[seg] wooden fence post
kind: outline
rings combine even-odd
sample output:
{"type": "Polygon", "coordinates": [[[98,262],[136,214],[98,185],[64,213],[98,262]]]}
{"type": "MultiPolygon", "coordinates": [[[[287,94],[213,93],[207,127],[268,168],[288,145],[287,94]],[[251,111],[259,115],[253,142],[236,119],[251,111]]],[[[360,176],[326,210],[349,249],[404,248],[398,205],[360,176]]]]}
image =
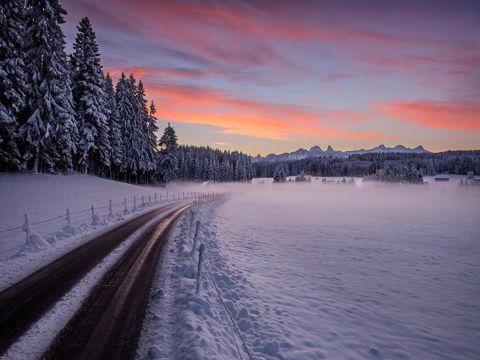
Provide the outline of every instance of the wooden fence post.
{"type": "Polygon", "coordinates": [[[193,257],[195,253],[197,245],[199,233],[200,225],[200,220],[197,220],[195,223],[194,239],[193,239],[194,241],[191,254],[192,256],[193,257]]]}
{"type": "Polygon", "coordinates": [[[30,240],[31,232],[31,225],[29,215],[25,213],[24,217],[25,219],[24,230],[26,233],[26,243],[28,244],[30,240]]]}
{"type": "Polygon", "coordinates": [[[202,274],[203,257],[205,248],[204,244],[201,244],[200,246],[199,253],[199,257],[197,273],[196,286],[196,294],[199,295],[200,293],[200,289],[202,274]]]}

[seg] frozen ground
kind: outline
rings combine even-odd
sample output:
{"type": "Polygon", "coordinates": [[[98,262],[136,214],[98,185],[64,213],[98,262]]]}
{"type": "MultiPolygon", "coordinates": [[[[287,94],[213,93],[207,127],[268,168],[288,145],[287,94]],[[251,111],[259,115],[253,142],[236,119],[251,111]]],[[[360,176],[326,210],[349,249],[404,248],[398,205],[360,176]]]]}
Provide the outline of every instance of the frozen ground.
{"type": "Polygon", "coordinates": [[[200,296],[194,295],[197,255],[191,257],[192,242],[187,218],[176,231],[175,239],[162,266],[168,275],[159,278],[150,306],[138,358],[186,359],[314,359],[478,359],[480,352],[480,226],[479,222],[480,192],[477,188],[464,188],[455,183],[417,186],[371,184],[361,185],[311,184],[258,184],[228,188],[236,192],[229,199],[198,211],[196,215],[202,222],[200,241],[206,245],[205,275],[200,296]]]}

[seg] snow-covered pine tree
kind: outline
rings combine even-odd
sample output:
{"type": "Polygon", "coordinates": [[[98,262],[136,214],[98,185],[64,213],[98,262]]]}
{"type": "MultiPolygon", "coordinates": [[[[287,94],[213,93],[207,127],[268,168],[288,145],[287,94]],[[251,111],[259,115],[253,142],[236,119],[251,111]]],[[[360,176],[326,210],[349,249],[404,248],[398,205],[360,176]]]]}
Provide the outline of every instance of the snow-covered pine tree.
{"type": "Polygon", "coordinates": [[[159,147],[161,148],[159,156],[159,172],[164,181],[168,182],[176,178],[178,171],[177,146],[177,137],[174,130],[168,122],[168,125],[165,129],[163,134],[159,142],[159,147]]]}
{"type": "Polygon", "coordinates": [[[238,175],[237,181],[246,182],[244,181],[248,180],[247,172],[246,161],[243,155],[242,154],[238,154],[238,156],[239,160],[237,161],[238,175]]]}
{"type": "Polygon", "coordinates": [[[178,146],[177,141],[177,137],[173,127],[172,128],[169,122],[167,126],[168,127],[166,127],[162,136],[159,141],[159,146],[163,149],[165,149],[174,152],[176,151],[178,146]]]}
{"type": "Polygon", "coordinates": [[[77,28],[77,35],[73,46],[74,50],[72,55],[73,75],[73,89],[74,103],[80,132],[79,153],[79,165],[84,172],[90,171],[98,174],[105,171],[110,165],[110,160],[112,151],[110,141],[110,133],[108,125],[107,97],[104,90],[105,84],[96,37],[89,20],[86,16],[80,22],[77,28]]]}
{"type": "Polygon", "coordinates": [[[26,0],[25,7],[28,15],[25,38],[27,39],[25,47],[26,55],[25,61],[27,76],[27,103],[29,116],[25,123],[20,127],[19,132],[25,143],[24,161],[30,163],[33,158],[33,171],[38,172],[41,167],[51,172],[55,171],[59,168],[68,171],[72,169],[73,164],[72,157],[76,149],[76,142],[78,134],[72,103],[71,87],[67,57],[64,49],[65,45],[64,35],[60,27],[64,20],[66,12],[56,0],[26,0]]]}
{"type": "Polygon", "coordinates": [[[140,131],[138,133],[139,137],[138,142],[141,151],[140,155],[139,164],[139,169],[142,174],[147,174],[154,170],[155,167],[152,161],[152,154],[150,149],[149,128],[150,118],[149,113],[147,107],[147,100],[146,100],[144,87],[142,81],[139,81],[136,91],[137,117],[138,126],[140,131]]]}
{"type": "Polygon", "coordinates": [[[145,168],[145,125],[142,108],[138,99],[138,87],[136,84],[136,80],[133,74],[130,74],[127,83],[133,106],[133,116],[130,122],[130,131],[125,137],[129,143],[129,147],[127,147],[127,160],[132,175],[135,176],[135,181],[138,182],[138,176],[141,175],[145,168]]]}
{"type": "Polygon", "coordinates": [[[20,152],[16,133],[25,111],[26,79],[24,59],[24,38],[25,32],[26,14],[23,0],[5,0],[0,3],[0,116],[0,169],[7,169],[10,167],[17,170],[20,166],[20,152]]]}
{"type": "Polygon", "coordinates": [[[148,147],[150,159],[154,169],[155,169],[156,159],[156,155],[157,139],[156,132],[158,131],[158,127],[156,121],[157,120],[155,116],[156,112],[156,108],[154,103],[152,99],[149,109],[148,125],[147,129],[148,147]]]}
{"type": "Polygon", "coordinates": [[[107,122],[110,133],[109,132],[109,137],[111,148],[111,177],[115,178],[121,167],[124,157],[124,144],[122,134],[119,114],[115,97],[115,93],[112,80],[108,72],[105,78],[105,86],[107,117],[107,122]]]}
{"type": "Polygon", "coordinates": [[[132,175],[137,181],[140,174],[140,165],[143,160],[143,148],[142,143],[145,139],[143,126],[139,120],[139,108],[137,98],[137,91],[136,81],[132,73],[127,80],[123,72],[117,84],[116,95],[117,107],[119,114],[123,140],[124,140],[124,159],[121,170],[130,182],[132,175]]]}
{"type": "Polygon", "coordinates": [[[124,73],[122,73],[121,76],[116,85],[116,91],[115,95],[117,110],[119,118],[119,122],[123,141],[123,159],[120,170],[125,176],[128,176],[129,165],[128,162],[128,156],[130,153],[131,142],[127,139],[127,135],[131,128],[131,123],[135,113],[135,109],[132,100],[133,100],[129,85],[124,73]]]}
{"type": "Polygon", "coordinates": [[[274,182],[278,183],[287,181],[286,180],[286,172],[283,165],[281,164],[280,164],[276,166],[275,171],[273,177],[274,182]]]}
{"type": "Polygon", "coordinates": [[[219,157],[215,156],[213,168],[214,175],[213,177],[214,181],[221,181],[220,170],[220,168],[218,158],[219,157]]]}
{"type": "Polygon", "coordinates": [[[177,175],[178,171],[178,161],[176,157],[173,153],[166,151],[161,151],[159,155],[159,162],[160,174],[163,181],[168,182],[175,179],[177,175]]]}

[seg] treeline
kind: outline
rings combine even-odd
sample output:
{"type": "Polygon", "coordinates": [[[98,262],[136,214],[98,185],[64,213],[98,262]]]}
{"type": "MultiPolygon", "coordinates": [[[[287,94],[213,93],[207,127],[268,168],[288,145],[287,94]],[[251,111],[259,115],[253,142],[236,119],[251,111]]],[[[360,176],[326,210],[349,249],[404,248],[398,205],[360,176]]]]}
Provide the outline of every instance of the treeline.
{"type": "Polygon", "coordinates": [[[304,173],[314,176],[340,176],[363,177],[370,175],[386,176],[390,179],[404,175],[409,178],[417,179],[419,174],[424,176],[444,173],[465,175],[471,171],[476,175],[480,174],[480,151],[448,151],[437,153],[409,154],[399,153],[376,153],[356,155],[352,155],[347,158],[329,157],[318,157],[292,161],[280,162],[254,162],[254,177],[274,177],[277,166],[282,165],[287,176],[292,176],[304,173]]]}
{"type": "Polygon", "coordinates": [[[65,51],[65,38],[60,26],[64,21],[65,11],[57,0],[6,0],[1,2],[0,83],[1,107],[0,112],[0,169],[9,171],[25,169],[52,173],[76,171],[110,177],[139,180],[154,177],[156,170],[156,134],[155,107],[152,102],[148,109],[144,87],[141,81],[137,83],[133,75],[127,78],[123,73],[115,87],[109,75],[104,76],[96,36],[88,18],[83,18],[78,25],[72,54],[67,55],[65,51]]]}
{"type": "Polygon", "coordinates": [[[178,151],[179,169],[178,178],[182,180],[207,181],[217,181],[221,182],[234,181],[248,181],[252,179],[253,173],[253,167],[251,161],[251,157],[240,152],[234,151],[223,151],[207,147],[185,146],[179,146],[178,151]]]}
{"type": "Polygon", "coordinates": [[[0,3],[0,171],[18,171],[31,170],[35,172],[64,173],[76,171],[132,182],[165,182],[178,178],[185,180],[211,180],[222,181],[243,180],[251,178],[252,170],[249,156],[236,152],[228,153],[206,148],[178,147],[175,132],[169,124],[158,143],[156,135],[155,103],[147,103],[143,82],[136,80],[133,74],[127,77],[123,73],[115,85],[108,73],[104,74],[95,33],[88,18],[83,18],[78,25],[72,54],[65,53],[65,37],[60,26],[64,21],[66,12],[57,0],[5,0],[0,3]]]}

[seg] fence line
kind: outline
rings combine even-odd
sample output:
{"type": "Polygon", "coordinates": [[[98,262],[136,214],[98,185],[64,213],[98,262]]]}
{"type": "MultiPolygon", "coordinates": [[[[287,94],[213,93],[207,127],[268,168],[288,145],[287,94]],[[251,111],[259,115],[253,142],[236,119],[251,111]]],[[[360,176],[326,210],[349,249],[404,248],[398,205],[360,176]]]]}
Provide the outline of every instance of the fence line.
{"type": "MultiPolygon", "coordinates": [[[[203,264],[205,277],[208,277],[221,303],[228,320],[230,320],[234,343],[238,354],[241,360],[243,360],[243,357],[237,342],[237,336],[240,340],[244,351],[250,360],[254,359],[250,351],[234,318],[227,307],[223,296],[215,281],[209,262],[208,257],[205,257],[205,246],[202,242],[199,249],[199,253],[196,288],[196,294],[199,295],[202,275],[200,274],[203,264]]],[[[197,238],[200,220],[191,221],[191,228],[195,222],[195,231],[194,240],[197,238]]],[[[206,195],[212,199],[219,199],[221,195],[213,193],[209,193],[206,195]]],[[[196,241],[195,240],[192,248],[192,256],[196,251],[196,241]]]]}
{"type": "MultiPolygon", "coordinates": [[[[232,325],[232,329],[236,334],[239,338],[243,346],[243,348],[249,359],[252,360],[254,359],[250,351],[247,346],[245,341],[237,324],[227,307],[224,299],[221,292],[217,286],[210,267],[208,261],[204,261],[205,271],[207,275],[208,275],[222,305],[226,314],[232,325]]],[[[234,341],[238,351],[239,349],[234,335],[234,341]]],[[[239,353],[241,360],[242,358],[240,351],[239,353]]]]}
{"type": "MultiPolygon", "coordinates": [[[[80,225],[85,224],[94,225],[99,219],[94,219],[95,216],[100,216],[94,210],[108,210],[107,215],[101,215],[107,217],[113,215],[118,215],[129,213],[135,213],[148,207],[151,207],[156,204],[160,205],[171,201],[188,200],[194,199],[196,202],[202,199],[213,198],[215,194],[211,193],[195,192],[174,192],[169,194],[168,191],[164,193],[156,193],[137,197],[135,196],[131,199],[124,198],[123,202],[112,203],[110,198],[108,205],[95,207],[93,205],[89,208],[72,211],[68,208],[64,214],[47,219],[31,222],[29,226],[41,226],[58,221],[65,221],[67,225],[75,224],[80,225]],[[88,216],[76,220],[74,215],[79,215],[90,212],[88,216]],[[123,206],[123,212],[113,212],[113,208],[123,206]],[[133,204],[132,209],[128,206],[133,204]]],[[[16,227],[4,229],[0,229],[0,240],[6,239],[26,231],[25,222],[23,224],[16,227]]],[[[0,251],[0,255],[22,248],[23,243],[10,248],[0,251]]]]}
{"type": "Polygon", "coordinates": [[[18,230],[23,228],[23,225],[18,227],[6,229],[0,230],[0,233],[10,232],[11,231],[18,230]]]}
{"type": "Polygon", "coordinates": [[[32,226],[37,225],[39,225],[55,221],[55,220],[59,220],[63,219],[66,215],[62,215],[52,218],[31,223],[32,226]]]}

